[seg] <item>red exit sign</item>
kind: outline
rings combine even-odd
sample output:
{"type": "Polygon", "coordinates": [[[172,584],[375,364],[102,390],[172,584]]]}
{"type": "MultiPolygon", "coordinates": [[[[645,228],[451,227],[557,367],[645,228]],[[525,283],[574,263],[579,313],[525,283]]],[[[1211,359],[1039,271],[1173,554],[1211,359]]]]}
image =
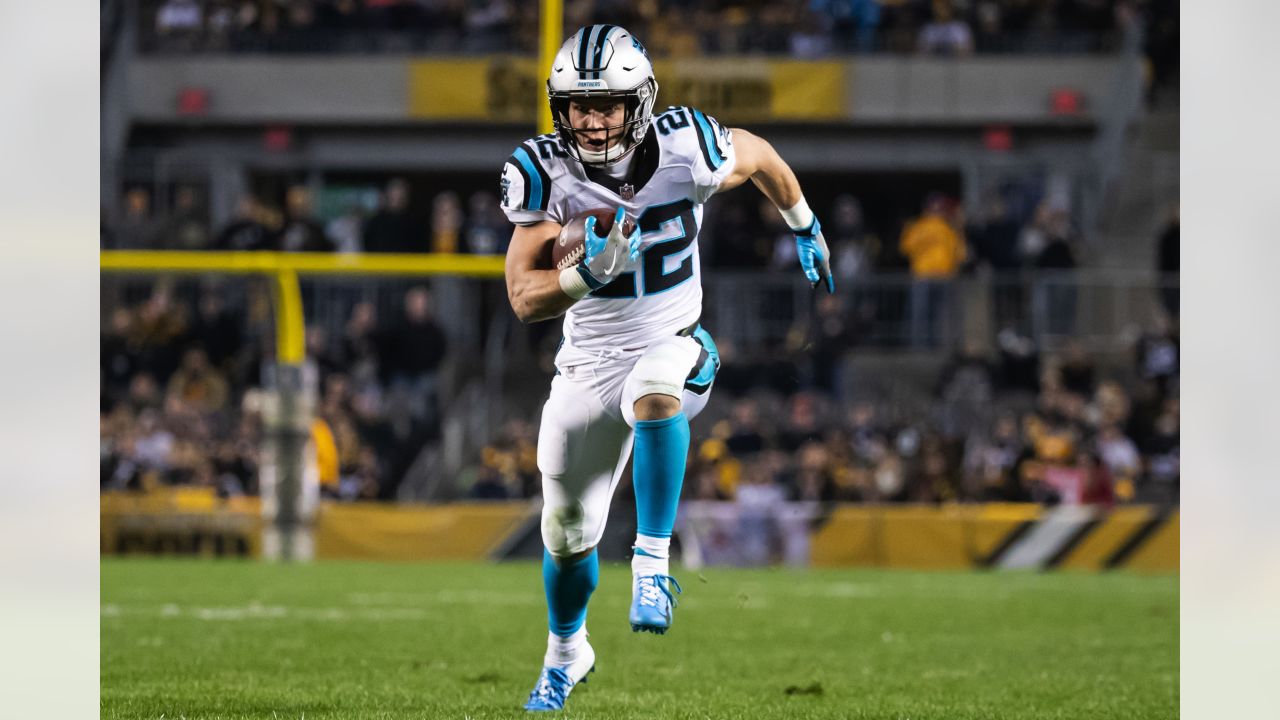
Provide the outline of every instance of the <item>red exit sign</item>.
{"type": "Polygon", "coordinates": [[[1050,92],[1050,111],[1052,115],[1072,116],[1081,114],[1085,108],[1085,97],[1079,90],[1072,88],[1058,88],[1050,92]]]}
{"type": "Polygon", "coordinates": [[[210,102],[209,91],[204,87],[184,87],[179,91],[177,99],[177,113],[182,116],[202,116],[208,113],[210,102]]]}

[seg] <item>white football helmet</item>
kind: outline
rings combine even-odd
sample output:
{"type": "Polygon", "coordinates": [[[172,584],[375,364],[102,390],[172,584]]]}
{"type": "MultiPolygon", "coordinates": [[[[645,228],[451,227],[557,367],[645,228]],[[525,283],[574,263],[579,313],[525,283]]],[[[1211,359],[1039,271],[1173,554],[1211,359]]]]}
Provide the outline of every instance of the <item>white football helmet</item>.
{"type": "Polygon", "coordinates": [[[598,24],[583,27],[566,41],[555,57],[547,84],[549,104],[554,125],[565,149],[585,165],[610,165],[622,159],[639,145],[649,128],[658,87],[647,51],[626,29],[616,25],[598,24]],[[575,98],[615,98],[623,103],[625,112],[623,125],[605,128],[606,131],[624,130],[622,138],[615,148],[594,151],[581,148],[569,121],[569,102],[575,98]]]}

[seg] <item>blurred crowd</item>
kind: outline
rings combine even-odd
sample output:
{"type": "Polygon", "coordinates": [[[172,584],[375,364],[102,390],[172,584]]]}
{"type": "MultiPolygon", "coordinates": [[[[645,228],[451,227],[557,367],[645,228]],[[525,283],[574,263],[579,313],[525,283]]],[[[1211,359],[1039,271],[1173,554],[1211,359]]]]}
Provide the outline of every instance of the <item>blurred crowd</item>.
{"type": "MultiPolygon", "coordinates": [[[[286,189],[282,203],[274,203],[252,194],[242,195],[230,220],[214,226],[203,194],[195,186],[177,186],[168,210],[155,210],[151,191],[140,186],[126,189],[114,222],[103,213],[100,243],[103,249],[154,250],[258,250],[354,253],[367,252],[504,254],[511,231],[493,193],[481,189],[465,198],[453,190],[440,191],[426,202],[412,197],[408,181],[392,177],[378,193],[376,203],[350,202],[326,219],[318,215],[310,188],[298,184],[286,189]]],[[[945,280],[983,263],[998,272],[1037,269],[1069,269],[1076,266],[1080,241],[1067,203],[1058,196],[1011,185],[989,193],[976,217],[968,216],[959,200],[938,192],[928,194],[918,213],[895,217],[874,227],[868,223],[858,197],[842,193],[823,206],[824,229],[838,272],[845,281],[874,271],[909,272],[917,278],[945,280]]],[[[708,208],[701,233],[704,261],[715,268],[784,269],[797,264],[793,236],[767,198],[738,193],[726,196],[708,208]]]]}
{"type": "MultiPolygon", "coordinates": [[[[104,304],[115,307],[104,321],[100,343],[100,488],[144,492],[175,485],[206,487],[222,497],[256,494],[264,444],[263,412],[270,386],[263,377],[263,365],[273,347],[269,290],[262,285],[160,282],[143,287],[127,285],[105,288],[104,304]]],[[[394,296],[401,304],[397,311],[381,313],[372,301],[356,299],[340,336],[333,337],[319,324],[307,327],[306,351],[317,370],[314,397],[315,419],[308,431],[307,463],[327,495],[347,499],[393,499],[408,468],[439,434],[438,379],[449,345],[435,317],[430,289],[416,285],[394,296]]]]}
{"type": "MultiPolygon", "coordinates": [[[[1105,371],[1077,343],[1056,354],[1041,354],[1030,339],[1007,332],[994,353],[961,349],[944,365],[929,401],[916,405],[888,398],[846,397],[825,386],[809,366],[821,361],[798,355],[763,361],[727,356],[716,386],[721,412],[697,419],[684,486],[685,498],[733,501],[748,487],[753,503],[761,499],[893,503],[900,502],[995,501],[1109,505],[1124,502],[1178,503],[1179,493],[1179,336],[1171,326],[1159,323],[1135,345],[1132,366],[1105,371]]],[[[462,482],[477,499],[526,498],[539,494],[535,424],[513,419],[462,482]]]]}
{"type": "Polygon", "coordinates": [[[511,231],[494,194],[483,190],[473,193],[464,205],[458,193],[451,191],[437,193],[427,206],[430,212],[425,218],[411,208],[410,186],[401,178],[390,179],[372,208],[362,202],[350,202],[333,217],[323,221],[316,212],[311,191],[303,185],[288,187],[282,204],[269,202],[251,193],[239,198],[233,216],[219,227],[212,224],[204,196],[193,186],[179,186],[174,193],[170,210],[156,211],[150,190],[138,187],[126,190],[115,222],[102,215],[100,246],[105,249],[150,250],[194,250],[371,253],[383,252],[504,253],[511,231]]]}
{"type": "MultiPolygon", "coordinates": [[[[656,57],[683,57],[715,53],[765,53],[807,58],[854,52],[884,52],[950,55],[1010,52],[1090,52],[1116,49],[1123,27],[1149,18],[1150,56],[1176,62],[1177,3],[1172,0],[785,0],[567,0],[564,6],[565,24],[568,29],[594,23],[621,24],[641,38],[656,57]],[[1175,38],[1171,59],[1167,48],[1169,32],[1175,38]]],[[[143,4],[142,48],[161,51],[531,53],[537,52],[539,3],[510,0],[155,0],[143,4]]]]}
{"type": "MultiPolygon", "coordinates": [[[[1160,294],[1165,318],[1140,339],[1127,368],[1092,357],[1077,343],[1060,353],[1042,353],[1015,312],[995,307],[999,344],[990,352],[968,345],[957,351],[936,379],[915,379],[916,387],[935,386],[928,403],[856,394],[888,383],[846,379],[845,358],[862,345],[885,346],[874,330],[888,310],[869,288],[877,273],[900,272],[909,302],[897,311],[912,343],[939,349],[957,337],[936,334],[938,318],[954,305],[952,278],[987,267],[1006,274],[1075,268],[1080,245],[1066,207],[1050,193],[1031,193],[1012,185],[989,193],[974,217],[943,193],[928,194],[917,214],[872,229],[856,196],[842,193],[822,211],[841,294],[817,297],[812,313],[782,332],[776,353],[738,353],[726,339],[716,397],[731,399],[693,450],[686,489],[693,497],[730,499],[745,484],[788,497],[870,501],[1029,500],[1041,502],[1178,498],[1177,287],[1160,294]]],[[[269,296],[264,285],[165,280],[143,286],[104,285],[102,348],[102,487],[140,490],[167,485],[207,485],[223,495],[255,494],[262,449],[263,363],[273,349],[269,296]]],[[[405,287],[372,299],[354,287],[341,291],[335,317],[308,319],[307,353],[319,372],[309,453],[329,496],[392,499],[403,476],[440,433],[438,382],[450,350],[426,286],[405,287]]],[[[170,212],[153,213],[147,189],[128,190],[120,223],[103,225],[104,247],[251,250],[504,252],[510,229],[491,194],[479,190],[464,204],[452,190],[437,193],[425,218],[410,213],[409,184],[392,178],[372,212],[359,202],[329,220],[318,219],[305,186],[288,187],[280,207],[246,195],[235,218],[220,227],[211,226],[197,188],[176,187],[170,212]]],[[[795,272],[794,238],[768,202],[746,194],[709,207],[702,247],[707,267],[795,272]]],[[[509,420],[458,483],[459,492],[478,498],[530,497],[538,493],[535,417],[509,420]]],[[[1157,271],[1178,272],[1178,222],[1176,211],[1158,234],[1157,271]]],[[[548,370],[555,327],[541,326],[540,366],[548,370]]],[[[1059,322],[1074,315],[1066,305],[1050,313],[1059,322]]]]}

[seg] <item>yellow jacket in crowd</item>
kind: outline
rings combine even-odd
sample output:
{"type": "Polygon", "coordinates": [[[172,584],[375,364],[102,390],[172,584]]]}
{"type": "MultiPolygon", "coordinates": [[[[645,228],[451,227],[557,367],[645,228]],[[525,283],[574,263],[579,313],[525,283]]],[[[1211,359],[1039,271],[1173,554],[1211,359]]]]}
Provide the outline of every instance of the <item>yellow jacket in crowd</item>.
{"type": "Polygon", "coordinates": [[[925,214],[910,223],[904,228],[900,242],[900,250],[909,259],[912,275],[923,278],[949,278],[956,274],[966,258],[966,249],[964,240],[944,218],[935,214],[925,214]]]}
{"type": "Polygon", "coordinates": [[[310,443],[318,473],[319,484],[326,487],[336,488],[339,480],[339,470],[338,451],[333,432],[325,420],[317,417],[313,420],[310,431],[310,443]]]}

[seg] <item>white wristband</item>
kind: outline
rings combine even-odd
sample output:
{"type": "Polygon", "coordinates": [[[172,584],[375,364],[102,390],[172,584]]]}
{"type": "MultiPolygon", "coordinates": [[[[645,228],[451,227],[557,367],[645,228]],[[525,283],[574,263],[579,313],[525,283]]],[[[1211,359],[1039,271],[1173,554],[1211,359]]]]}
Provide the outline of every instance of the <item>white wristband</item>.
{"type": "Polygon", "coordinates": [[[804,230],[810,227],[814,219],[814,215],[810,209],[805,199],[802,197],[799,202],[789,209],[779,211],[787,224],[793,231],[804,230]]]}
{"type": "Polygon", "coordinates": [[[574,265],[561,271],[559,277],[559,283],[561,288],[564,293],[575,300],[578,300],[587,295],[591,290],[590,288],[579,272],[576,265],[574,265]]]}

